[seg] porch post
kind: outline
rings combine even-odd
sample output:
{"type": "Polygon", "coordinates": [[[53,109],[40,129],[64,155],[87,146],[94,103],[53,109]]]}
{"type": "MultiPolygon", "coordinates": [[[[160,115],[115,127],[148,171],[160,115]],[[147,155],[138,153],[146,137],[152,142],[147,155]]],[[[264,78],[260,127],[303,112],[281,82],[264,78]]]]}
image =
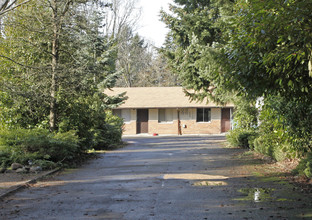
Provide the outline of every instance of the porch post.
{"type": "Polygon", "coordinates": [[[178,124],[178,135],[182,135],[181,123],[180,118],[180,109],[177,109],[178,124]]]}

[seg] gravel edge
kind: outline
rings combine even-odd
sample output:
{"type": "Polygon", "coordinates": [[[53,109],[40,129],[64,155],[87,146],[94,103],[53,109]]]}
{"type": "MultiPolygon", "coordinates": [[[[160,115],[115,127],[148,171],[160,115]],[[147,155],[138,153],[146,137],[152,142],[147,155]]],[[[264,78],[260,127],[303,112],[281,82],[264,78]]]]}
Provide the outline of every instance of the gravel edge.
{"type": "Polygon", "coordinates": [[[25,188],[30,184],[33,184],[47,176],[51,175],[61,170],[61,168],[57,168],[55,169],[50,171],[37,177],[26,182],[26,183],[15,186],[14,186],[10,188],[6,191],[4,193],[0,194],[0,201],[1,201],[8,196],[13,194],[25,188]]]}

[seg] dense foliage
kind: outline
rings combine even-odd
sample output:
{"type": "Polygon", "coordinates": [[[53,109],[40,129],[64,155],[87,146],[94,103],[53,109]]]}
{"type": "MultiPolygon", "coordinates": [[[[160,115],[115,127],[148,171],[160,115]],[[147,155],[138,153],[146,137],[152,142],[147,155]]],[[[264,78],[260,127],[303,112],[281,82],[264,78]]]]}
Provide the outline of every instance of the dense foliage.
{"type": "Polygon", "coordinates": [[[253,1],[237,1],[235,9],[236,14],[234,15],[233,22],[229,27],[231,31],[230,40],[225,52],[229,61],[229,68],[233,70],[228,73],[233,80],[250,95],[257,96],[276,94],[286,97],[309,99],[309,95],[312,80],[309,76],[309,70],[308,66],[311,58],[311,12],[312,2],[306,0],[300,1],[296,0],[284,1],[263,1],[259,0],[253,1]]]}
{"type": "Polygon", "coordinates": [[[259,112],[259,125],[257,129],[258,137],[254,141],[254,149],[270,156],[277,160],[282,160],[286,158],[304,158],[311,149],[310,137],[312,133],[311,121],[312,113],[312,99],[310,95],[312,79],[309,74],[309,67],[311,63],[311,31],[310,24],[312,18],[310,12],[312,5],[309,1],[238,1],[232,23],[229,27],[231,33],[228,44],[224,51],[230,71],[226,74],[234,85],[239,94],[255,99],[261,96],[263,97],[263,105],[259,112]]]}
{"type": "MultiPolygon", "coordinates": [[[[235,129],[228,134],[228,139],[233,145],[247,147],[268,155],[277,160],[282,160],[286,158],[305,158],[312,149],[310,138],[312,134],[311,120],[312,116],[312,96],[310,95],[312,86],[312,74],[311,17],[312,3],[308,0],[287,0],[269,1],[256,0],[252,1],[240,0],[235,1],[215,0],[208,1],[186,0],[175,0],[176,5],[171,7],[172,14],[163,12],[162,19],[171,30],[168,35],[167,44],[163,51],[168,59],[172,69],[179,74],[185,88],[195,90],[195,94],[188,94],[194,98],[200,100],[207,96],[221,102],[231,100],[236,104],[235,117],[235,129]],[[257,100],[262,100],[257,105],[257,100]]],[[[305,175],[310,176],[311,165],[308,159],[303,159],[300,168],[305,175]]]]}
{"type": "Polygon", "coordinates": [[[222,49],[225,43],[223,29],[226,21],[231,13],[233,5],[233,1],[229,0],[207,1],[181,1],[178,0],[174,1],[177,5],[171,7],[171,13],[162,12],[162,19],[171,30],[167,37],[166,46],[162,51],[167,58],[173,72],[178,74],[184,88],[196,91],[188,94],[192,99],[203,100],[206,96],[217,101],[224,102],[228,100],[228,95],[222,95],[226,92],[220,88],[225,86],[224,81],[220,76],[220,70],[222,73],[222,49]]]}
{"type": "Polygon", "coordinates": [[[12,162],[16,162],[27,165],[35,165],[40,166],[43,168],[54,168],[58,164],[71,162],[75,159],[80,158],[78,157],[85,152],[79,147],[79,139],[74,130],[67,132],[54,134],[45,129],[15,129],[13,130],[4,130],[0,131],[0,143],[1,149],[0,158],[2,167],[10,166],[12,162]]]}
{"type": "Polygon", "coordinates": [[[104,2],[93,0],[76,1],[46,0],[35,0],[21,6],[7,13],[1,17],[0,48],[0,106],[1,156],[1,163],[8,166],[8,161],[17,161],[25,163],[27,159],[42,160],[47,160],[51,162],[70,161],[88,149],[108,147],[121,141],[121,129],[122,121],[109,113],[109,109],[117,105],[123,100],[123,96],[109,97],[103,94],[104,90],[113,86],[117,78],[116,68],[115,64],[117,55],[115,41],[103,33],[102,27],[104,20],[103,8],[108,7],[104,2]]]}

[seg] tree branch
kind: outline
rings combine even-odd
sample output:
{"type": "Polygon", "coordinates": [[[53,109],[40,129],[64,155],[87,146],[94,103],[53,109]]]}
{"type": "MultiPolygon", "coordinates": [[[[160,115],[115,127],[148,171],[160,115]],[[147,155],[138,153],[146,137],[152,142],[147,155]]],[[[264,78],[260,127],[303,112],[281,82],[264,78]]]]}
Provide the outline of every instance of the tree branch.
{"type": "Polygon", "coordinates": [[[62,10],[61,15],[62,17],[65,16],[66,12],[69,10],[69,6],[72,2],[72,0],[67,0],[67,1],[64,6],[63,11],[62,10]]]}
{"type": "Polygon", "coordinates": [[[8,7],[2,11],[0,11],[0,16],[12,10],[13,10],[18,7],[27,3],[31,1],[32,0],[27,0],[21,3],[16,5],[17,6],[11,7],[15,1],[8,7]]]}
{"type": "MultiPolygon", "coordinates": [[[[9,7],[6,6],[8,5],[10,0],[6,0],[2,5],[0,8],[0,12],[1,11],[5,9],[9,7]]],[[[15,1],[13,3],[17,1],[15,0],[15,1]]]]}
{"type": "Polygon", "coordinates": [[[0,57],[4,58],[14,63],[23,67],[34,69],[41,69],[43,68],[34,67],[22,64],[6,56],[0,55],[0,57]]]}

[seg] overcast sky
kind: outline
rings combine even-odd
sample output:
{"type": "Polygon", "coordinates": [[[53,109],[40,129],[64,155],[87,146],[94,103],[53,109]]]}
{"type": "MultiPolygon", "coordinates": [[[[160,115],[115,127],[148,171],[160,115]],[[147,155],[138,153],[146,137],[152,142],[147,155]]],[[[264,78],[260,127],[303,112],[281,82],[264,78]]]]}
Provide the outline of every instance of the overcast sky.
{"type": "Polygon", "coordinates": [[[162,7],[165,11],[169,11],[168,6],[169,3],[173,3],[173,0],[141,0],[139,1],[141,8],[142,6],[142,15],[140,21],[140,27],[138,31],[140,35],[149,40],[153,42],[154,42],[155,46],[160,47],[164,42],[166,34],[169,31],[166,28],[164,23],[160,21],[160,18],[159,13],[162,7]]]}

